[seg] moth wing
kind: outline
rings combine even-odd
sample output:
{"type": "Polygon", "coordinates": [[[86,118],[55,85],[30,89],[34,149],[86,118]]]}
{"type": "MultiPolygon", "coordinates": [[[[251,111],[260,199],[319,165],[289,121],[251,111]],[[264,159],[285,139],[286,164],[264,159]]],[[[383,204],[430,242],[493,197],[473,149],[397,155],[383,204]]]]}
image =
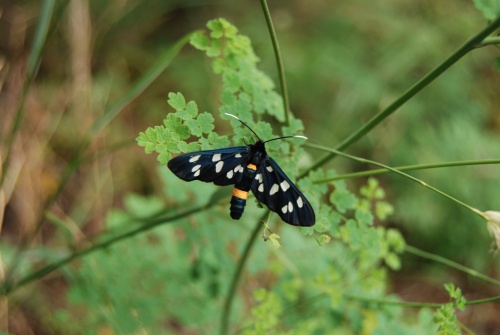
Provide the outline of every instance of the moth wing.
{"type": "Polygon", "coordinates": [[[217,185],[222,186],[234,184],[238,182],[241,178],[248,159],[250,154],[250,146],[239,146],[213,150],[200,151],[182,154],[170,160],[167,165],[174,174],[185,181],[199,180],[205,182],[211,182],[217,185]]]}
{"type": "Polygon", "coordinates": [[[282,220],[292,225],[306,227],[315,225],[315,214],[310,204],[305,197],[281,169],[275,161],[271,157],[267,156],[259,169],[255,178],[252,182],[251,187],[253,193],[259,202],[263,203],[271,210],[275,212],[280,216],[282,220]]]}

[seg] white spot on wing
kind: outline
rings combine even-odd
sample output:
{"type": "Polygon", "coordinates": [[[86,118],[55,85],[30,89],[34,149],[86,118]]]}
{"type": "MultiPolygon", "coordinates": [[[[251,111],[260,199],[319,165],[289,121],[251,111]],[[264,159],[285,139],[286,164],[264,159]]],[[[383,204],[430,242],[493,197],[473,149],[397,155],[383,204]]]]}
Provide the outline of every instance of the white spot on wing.
{"type": "Polygon", "coordinates": [[[257,174],[255,179],[257,179],[261,184],[263,180],[262,178],[262,174],[260,173],[258,174],[257,174]]]}
{"type": "Polygon", "coordinates": [[[281,211],[284,213],[286,213],[288,208],[288,206],[286,205],[283,207],[282,207],[281,211]]]}
{"type": "Polygon", "coordinates": [[[264,184],[260,184],[258,188],[258,190],[259,192],[263,192],[264,190],[264,184]]]}
{"type": "Polygon", "coordinates": [[[239,165],[235,167],[234,170],[235,173],[242,172],[243,172],[244,169],[243,168],[241,165],[239,165]]]}
{"type": "Polygon", "coordinates": [[[271,187],[270,191],[270,195],[272,195],[276,193],[279,189],[279,188],[278,184],[275,184],[271,187]]]}
{"type": "Polygon", "coordinates": [[[303,206],[303,201],[301,197],[298,197],[297,200],[297,204],[299,208],[302,208],[303,206]]]}
{"type": "Polygon", "coordinates": [[[273,168],[271,166],[267,166],[266,168],[269,172],[273,172],[273,168]]]}
{"type": "Polygon", "coordinates": [[[212,161],[215,162],[220,160],[221,158],[221,154],[214,154],[212,158],[212,161]]]}
{"type": "Polygon", "coordinates": [[[233,176],[233,170],[229,170],[226,175],[228,179],[231,179],[233,176]]]}
{"type": "Polygon", "coordinates": [[[197,170],[194,174],[195,177],[198,177],[200,174],[200,170],[197,170]]]}
{"type": "Polygon", "coordinates": [[[224,162],[223,161],[219,161],[216,165],[216,172],[219,173],[221,171],[224,164],[224,162]]]}
{"type": "Polygon", "coordinates": [[[198,161],[198,159],[202,156],[200,155],[195,155],[197,156],[192,156],[189,160],[190,163],[194,163],[194,162],[198,161]]]}
{"type": "Polygon", "coordinates": [[[291,213],[293,210],[293,206],[291,202],[289,202],[288,205],[288,211],[291,213]]]}
{"type": "Polygon", "coordinates": [[[198,171],[201,167],[201,165],[197,165],[193,167],[191,171],[194,172],[198,171]]]}
{"type": "Polygon", "coordinates": [[[237,154],[233,157],[237,158],[241,158],[242,156],[242,155],[238,153],[239,154],[237,154]]]}
{"type": "Polygon", "coordinates": [[[284,192],[285,192],[290,188],[290,184],[286,181],[282,181],[280,184],[281,187],[284,192]]]}

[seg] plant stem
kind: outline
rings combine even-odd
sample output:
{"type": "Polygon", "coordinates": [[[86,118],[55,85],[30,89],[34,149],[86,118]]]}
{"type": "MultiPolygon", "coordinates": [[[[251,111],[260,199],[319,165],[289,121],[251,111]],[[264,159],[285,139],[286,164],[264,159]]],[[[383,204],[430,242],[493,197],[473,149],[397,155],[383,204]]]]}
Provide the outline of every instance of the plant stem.
{"type": "Polygon", "coordinates": [[[407,178],[433,191],[438,194],[447,198],[457,203],[476,214],[482,218],[486,221],[489,219],[480,211],[445,193],[412,176],[398,170],[377,162],[344,153],[338,150],[329,148],[322,146],[309,143],[306,143],[305,146],[311,148],[317,149],[329,152],[333,154],[337,155],[357,161],[361,163],[371,164],[377,166],[381,167],[395,173],[407,178]]]}
{"type": "Polygon", "coordinates": [[[181,49],[189,40],[192,34],[190,33],[181,38],[173,45],[167,48],[163,54],[158,59],[134,84],[131,88],[104,113],[104,115],[95,122],[86,136],[75,151],[68,164],[63,171],[55,192],[49,196],[43,204],[40,214],[37,221],[34,226],[34,231],[29,235],[25,241],[21,243],[14,257],[15,260],[8,272],[7,281],[9,281],[11,276],[14,274],[16,265],[20,263],[19,257],[21,254],[21,248],[25,247],[37,235],[45,220],[45,213],[54,203],[64,188],[69,179],[79,167],[83,156],[92,139],[122,111],[126,105],[134,99],[148,87],[168,66],[181,49]]]}
{"type": "MultiPolygon", "coordinates": [[[[381,305],[393,305],[402,307],[417,308],[422,308],[426,307],[431,308],[438,308],[449,302],[441,303],[434,303],[418,302],[396,301],[387,300],[381,299],[369,298],[353,295],[347,294],[343,294],[343,297],[347,299],[352,300],[358,301],[366,303],[371,303],[381,305]]],[[[474,305],[498,301],[500,300],[500,296],[495,296],[489,298],[467,301],[464,305],[474,305]]]]}
{"type": "Polygon", "coordinates": [[[108,239],[104,241],[82,250],[74,252],[70,255],[60,260],[47,265],[40,269],[34,272],[29,274],[15,283],[10,283],[6,281],[0,288],[0,295],[7,295],[27,284],[39,279],[76,259],[90,254],[98,250],[107,248],[114,244],[143,232],[148,231],[162,224],[175,222],[177,220],[207,209],[216,204],[214,203],[210,203],[176,214],[171,215],[167,217],[163,216],[151,219],[138,227],[132,230],[108,239]]]}
{"type": "Polygon", "coordinates": [[[283,63],[280,50],[272,20],[268,6],[266,0],[260,0],[261,6],[263,10],[266,21],[271,38],[276,60],[279,75],[279,79],[282,93],[283,101],[283,105],[285,116],[285,122],[287,126],[290,126],[290,117],[291,113],[285,75],[283,63]]]}
{"type": "Polygon", "coordinates": [[[232,277],[228,293],[225,299],[221,317],[220,335],[228,335],[229,321],[232,307],[232,303],[235,297],[237,287],[245,265],[255,241],[260,231],[262,222],[268,214],[269,211],[265,211],[267,212],[259,219],[245,245],[243,252],[238,261],[237,267],[232,277]]]}
{"type": "Polygon", "coordinates": [[[500,281],[494,279],[483,274],[482,274],[475,270],[464,266],[441,256],[430,253],[409,245],[405,245],[405,251],[414,255],[420,257],[434,261],[456,269],[465,273],[494,285],[500,286],[500,281]]]}
{"type": "Polygon", "coordinates": [[[343,294],[343,297],[349,300],[353,300],[366,303],[371,303],[379,305],[392,305],[409,308],[422,308],[426,307],[431,308],[439,308],[444,304],[438,303],[415,302],[399,301],[394,301],[381,299],[369,298],[348,294],[343,294]]]}
{"type": "MultiPolygon", "coordinates": [[[[399,171],[405,171],[420,170],[438,168],[443,167],[464,166],[475,165],[498,164],[500,163],[500,159],[488,159],[486,160],[476,160],[458,161],[454,161],[443,163],[412,165],[396,167],[392,168],[399,171]]],[[[313,183],[321,183],[345,179],[355,178],[383,174],[390,172],[389,170],[385,169],[377,169],[375,170],[370,170],[352,173],[338,175],[331,178],[318,179],[313,181],[313,183]]]]}
{"type": "Polygon", "coordinates": [[[477,48],[478,48],[491,45],[500,45],[500,36],[492,36],[494,37],[489,37],[485,38],[482,42],[478,44],[477,48]]]}
{"type": "MultiPolygon", "coordinates": [[[[335,147],[336,150],[342,151],[364,136],[376,126],[401,107],[405,103],[427,86],[470,51],[477,47],[490,34],[500,27],[500,18],[497,18],[483,30],[468,40],[440,64],[407,90],[397,99],[382,111],[376,115],[354,133],[348,137],[335,147]]],[[[321,158],[298,177],[301,178],[311,171],[323,165],[338,154],[332,152],[321,158]]]]}
{"type": "MultiPolygon", "coordinates": [[[[228,293],[225,300],[221,318],[221,324],[220,333],[223,335],[227,334],[229,325],[229,321],[232,305],[241,275],[254,243],[260,230],[261,221],[265,218],[266,213],[257,223],[245,246],[243,253],[239,259],[237,268],[233,276],[228,293]]],[[[290,117],[291,113],[283,63],[277,38],[270,13],[266,0],[260,0],[261,6],[263,10],[266,21],[271,38],[277,64],[281,89],[283,100],[283,105],[285,116],[285,122],[288,127],[290,124],[290,117]]]]}

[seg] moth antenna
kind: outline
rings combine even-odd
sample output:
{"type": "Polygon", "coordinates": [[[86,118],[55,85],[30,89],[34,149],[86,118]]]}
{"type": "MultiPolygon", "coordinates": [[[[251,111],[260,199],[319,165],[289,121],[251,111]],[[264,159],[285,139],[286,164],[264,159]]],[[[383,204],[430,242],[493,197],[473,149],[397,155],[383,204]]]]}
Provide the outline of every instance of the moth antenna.
{"type": "Polygon", "coordinates": [[[245,126],[255,135],[258,140],[264,143],[265,143],[276,140],[290,138],[298,138],[305,139],[307,140],[308,138],[302,135],[298,135],[286,136],[276,138],[265,141],[262,141],[258,135],[244,122],[236,116],[232,114],[228,113],[223,113],[226,115],[230,116],[234,118],[240,122],[245,126]]]}
{"type": "Polygon", "coordinates": [[[258,140],[262,142],[262,140],[260,138],[249,126],[236,116],[232,114],[228,113],[223,113],[226,115],[230,116],[234,118],[240,122],[245,126],[255,135],[258,140]]]}
{"type": "Polygon", "coordinates": [[[264,143],[265,143],[276,140],[290,138],[298,138],[305,139],[307,140],[308,138],[302,135],[293,135],[291,136],[287,136],[279,137],[265,141],[264,143]]]}

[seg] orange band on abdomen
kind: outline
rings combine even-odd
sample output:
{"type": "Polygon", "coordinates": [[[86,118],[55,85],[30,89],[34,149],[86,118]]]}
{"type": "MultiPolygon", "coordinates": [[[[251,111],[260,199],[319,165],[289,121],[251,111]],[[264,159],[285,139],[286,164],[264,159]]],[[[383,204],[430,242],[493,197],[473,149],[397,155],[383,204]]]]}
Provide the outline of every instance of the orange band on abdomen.
{"type": "Polygon", "coordinates": [[[250,164],[247,165],[248,168],[252,170],[257,170],[257,169],[256,165],[250,163],[250,164]]]}
{"type": "Polygon", "coordinates": [[[240,190],[235,187],[233,189],[232,195],[238,198],[246,200],[248,197],[248,193],[249,192],[240,190]]]}

